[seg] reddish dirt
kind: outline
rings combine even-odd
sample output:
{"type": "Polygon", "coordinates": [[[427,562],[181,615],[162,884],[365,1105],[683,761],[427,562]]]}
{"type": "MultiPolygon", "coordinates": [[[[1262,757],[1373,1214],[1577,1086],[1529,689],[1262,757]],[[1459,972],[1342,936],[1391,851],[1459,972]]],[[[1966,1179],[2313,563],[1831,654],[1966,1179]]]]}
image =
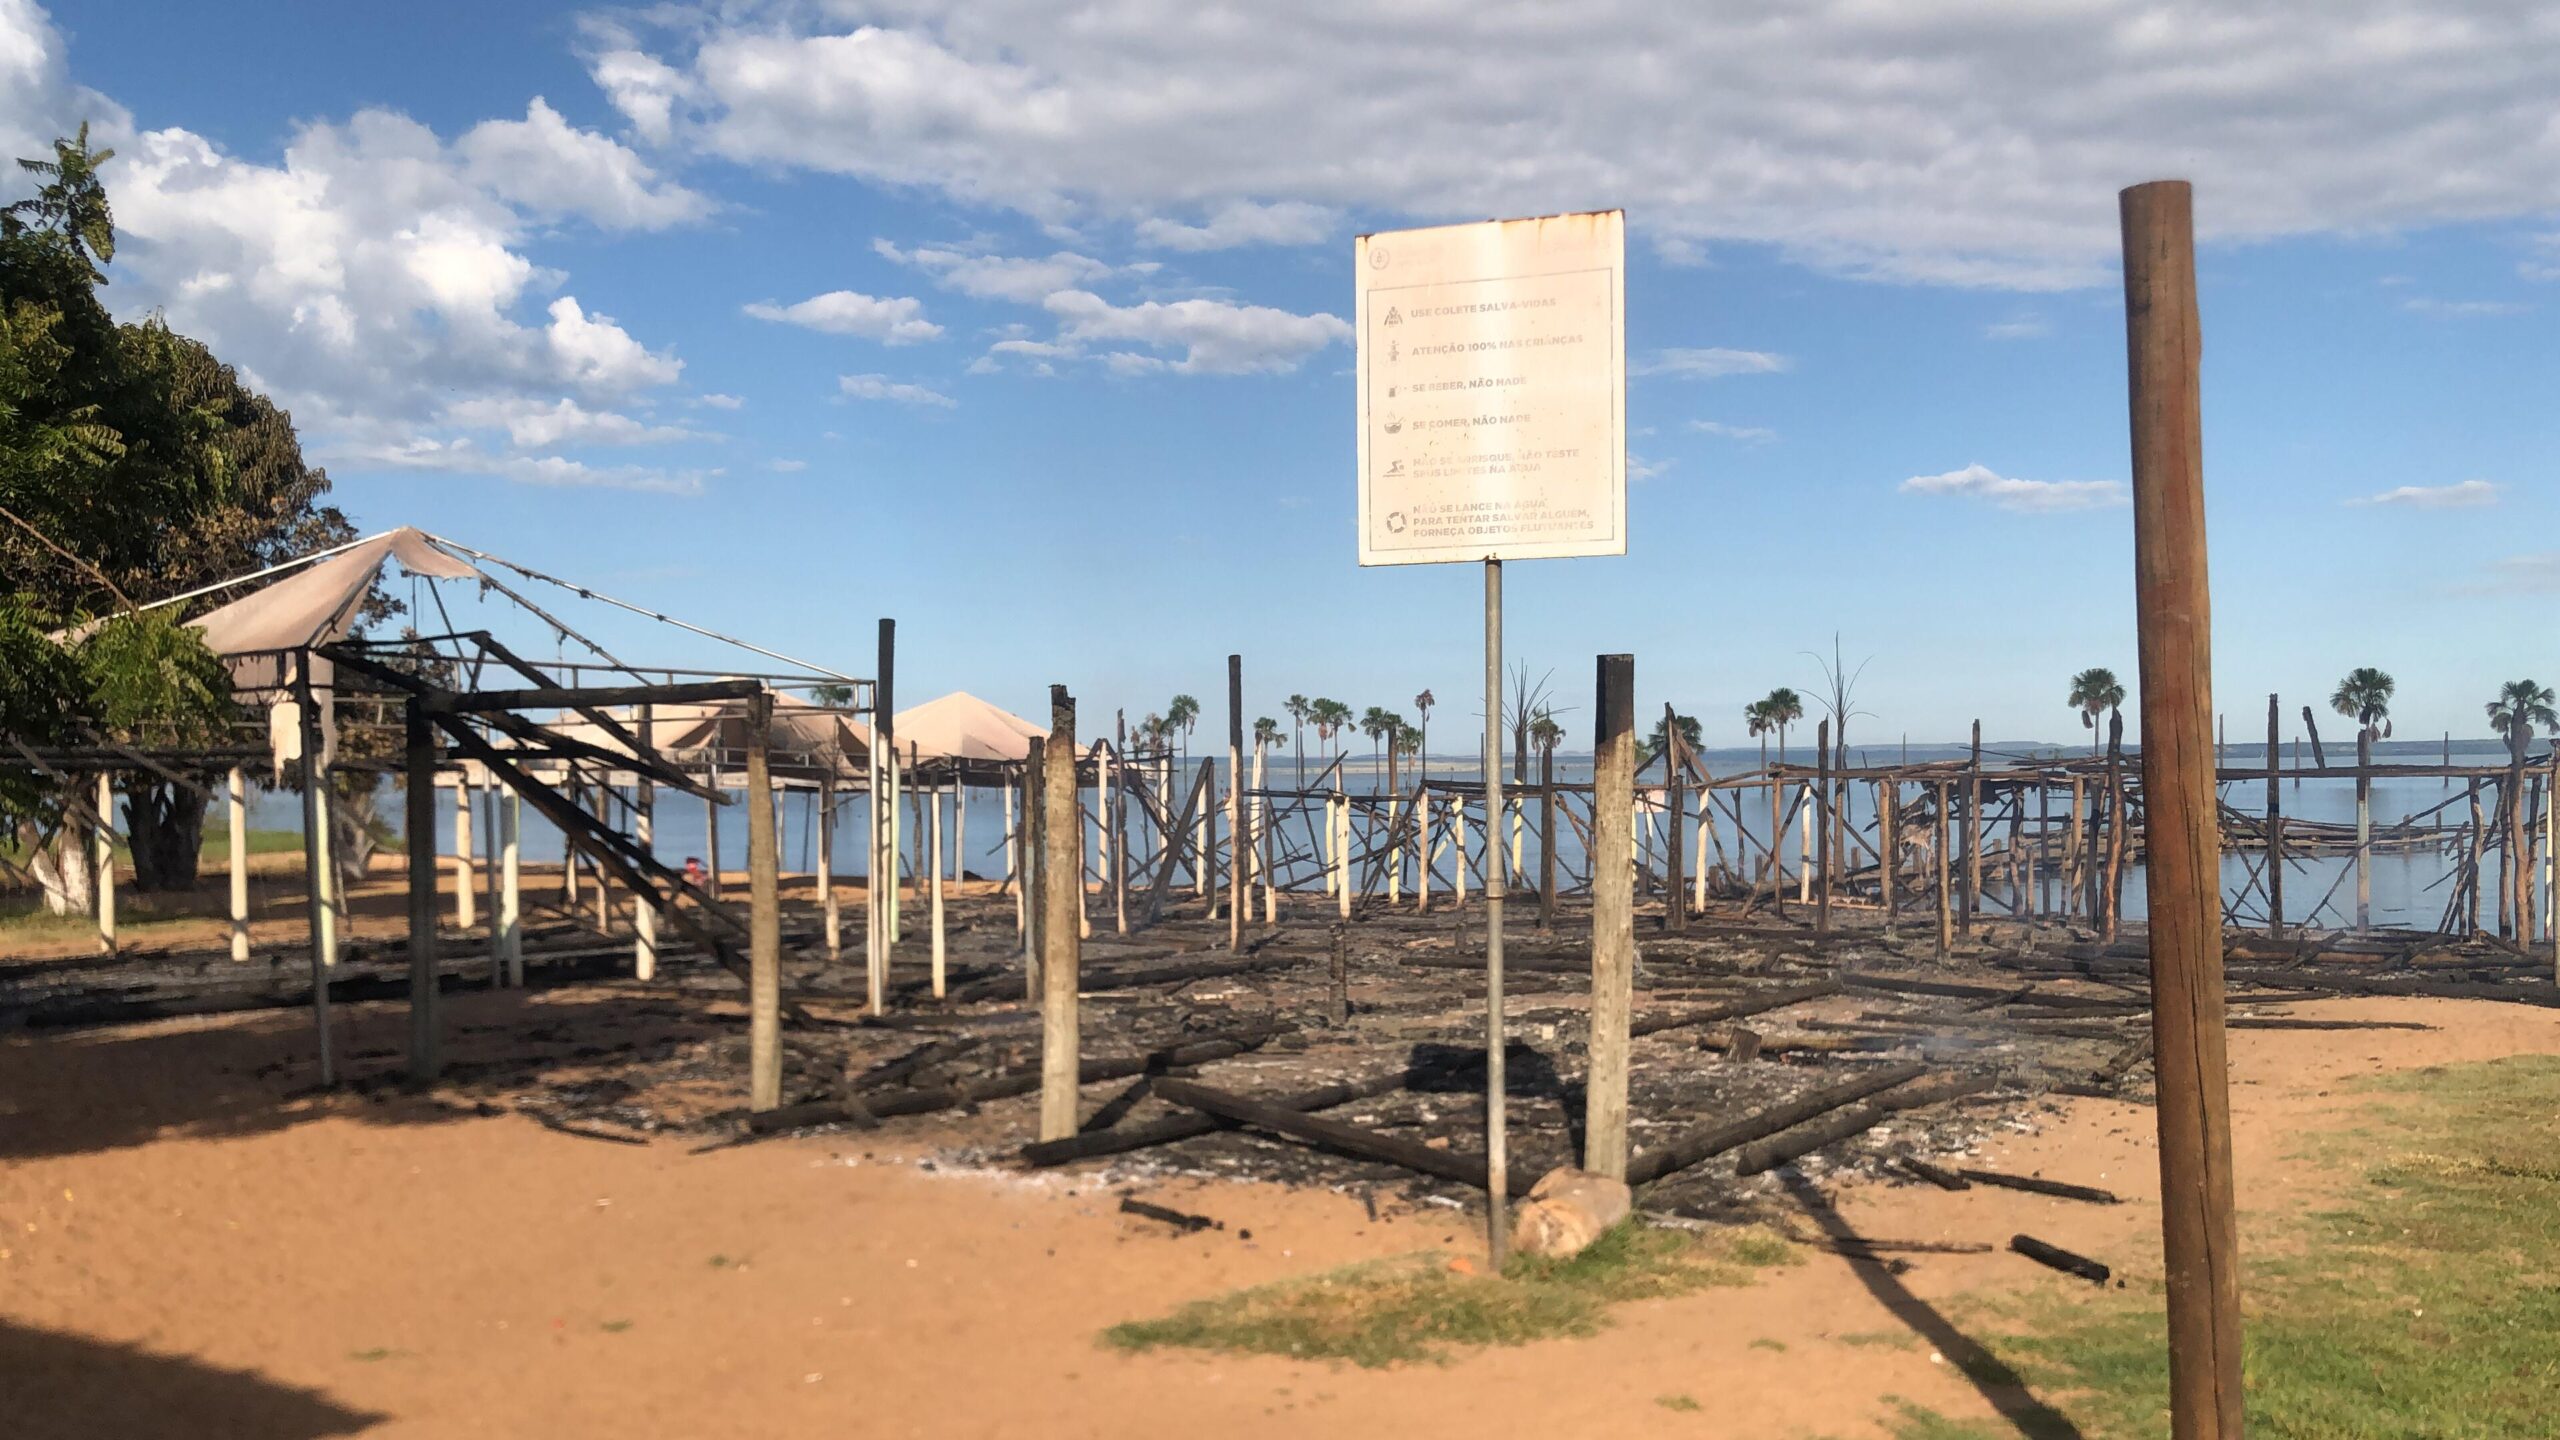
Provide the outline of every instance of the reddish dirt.
{"type": "MultiPolygon", "coordinates": [[[[1876,1435],[1893,1395],[1959,1415],[2030,1414],[2039,1399],[1966,1382],[1957,1296],[2073,1283],[2006,1254],[1923,1257],[1902,1277],[1819,1254],[1738,1290],[1625,1306],[1605,1333],[1385,1372],[1269,1358],[1117,1354],[1096,1343],[1102,1327],[1239,1286],[1414,1249],[1475,1250],[1466,1219],[1409,1215],[1373,1223],[1355,1198],[1254,1186],[1172,1187],[1151,1198],[1223,1219],[1227,1230],[1185,1237],[1123,1215],[1088,1180],[920,1168],[933,1137],[799,1139],[691,1157],[679,1141],[627,1147],[561,1135],[515,1115],[477,1116],[469,1097],[294,1099],[307,1046],[298,1017],[272,1014],[0,1042],[0,1381],[10,1437],[155,1437],[890,1436],[1717,1435],[1876,1435]],[[1705,1407],[1681,1413],[1656,1402],[1679,1394],[1705,1407]]],[[[2332,1181],[2297,1154],[2302,1135],[2352,1118],[2349,1076],[2560,1047],[2560,1012],[2475,1002],[2370,999],[2295,1006],[2299,1016],[2424,1020],[2424,1032],[2235,1032],[2233,1104],[2244,1208],[2276,1216],[2332,1181]]],[[[2107,1259],[2138,1279],[2158,1273],[2156,1186],[2147,1113],[2131,1105],[2079,1100],[2060,1122],[1985,1149],[1972,1163],[2106,1186],[2133,1202],[2105,1208],[2006,1191],[1871,1187],[1839,1195],[1841,1222],[1876,1237],[2003,1241],[2019,1230],[2107,1259]]],[[[454,996],[448,1013],[460,1033],[562,1019],[569,997],[454,996]]],[[[400,1043],[397,1007],[355,1007],[347,1051],[379,1069],[400,1043]]]]}

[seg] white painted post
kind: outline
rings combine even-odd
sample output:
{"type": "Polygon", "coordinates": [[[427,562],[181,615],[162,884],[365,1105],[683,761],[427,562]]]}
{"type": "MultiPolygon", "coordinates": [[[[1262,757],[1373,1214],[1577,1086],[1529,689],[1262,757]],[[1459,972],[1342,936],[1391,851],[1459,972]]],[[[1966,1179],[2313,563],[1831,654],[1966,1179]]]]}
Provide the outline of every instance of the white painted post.
{"type": "Polygon", "coordinates": [[[1807,793],[1800,808],[1798,888],[1800,904],[1810,903],[1812,876],[1814,808],[1807,793]]]}
{"type": "Polygon", "coordinates": [[[1437,837],[1431,804],[1426,789],[1418,799],[1418,820],[1417,914],[1429,914],[1437,837]]]}
{"type": "Polygon", "coordinates": [[[945,936],[943,846],[943,797],[938,789],[932,793],[929,829],[931,872],[929,907],[931,983],[933,996],[938,1000],[945,997],[945,936]]]}
{"type": "Polygon", "coordinates": [[[888,789],[885,819],[888,857],[887,922],[886,938],[892,944],[902,939],[901,891],[902,887],[903,821],[899,809],[905,779],[900,759],[894,750],[894,739],[884,758],[888,789]]]}
{"type": "MultiPolygon", "coordinates": [[[[953,821],[953,843],[951,849],[950,879],[955,887],[964,886],[966,871],[966,833],[967,789],[964,779],[955,768],[952,787],[953,821]]],[[[954,760],[955,767],[962,762],[954,760]]]]}
{"type": "Polygon", "coordinates": [[[1026,875],[1022,862],[1023,838],[1015,815],[1014,786],[1007,784],[1000,787],[1005,847],[1007,881],[1014,891],[1017,935],[1027,934],[1028,902],[1026,875]]]}
{"type": "MultiPolygon", "coordinates": [[[[635,889],[632,912],[634,939],[635,978],[646,981],[654,978],[659,954],[657,931],[657,910],[635,889]]],[[[642,851],[653,853],[654,831],[654,785],[646,778],[635,775],[634,817],[635,839],[642,851]]],[[[654,733],[645,737],[654,751],[654,733]]]]}
{"type": "Polygon", "coordinates": [[[511,788],[500,794],[497,808],[500,851],[500,893],[497,917],[500,953],[504,965],[507,985],[511,988],[523,987],[523,937],[521,915],[520,835],[521,797],[511,788]]]}
{"type": "Polygon", "coordinates": [[[840,908],[837,894],[833,836],[837,811],[835,781],[831,772],[822,778],[819,793],[819,816],[817,824],[817,863],[826,950],[831,961],[840,958],[841,944],[840,908]]]}
{"type": "Polygon", "coordinates": [[[228,770],[226,778],[226,806],[229,870],[230,951],[234,962],[246,962],[250,957],[248,921],[248,887],[244,773],[236,764],[228,770]]]}
{"type": "Polygon", "coordinates": [[[1353,846],[1353,832],[1351,802],[1347,795],[1336,795],[1336,843],[1334,849],[1336,872],[1336,891],[1339,917],[1347,922],[1352,916],[1352,886],[1351,858],[1353,846]]]}
{"type": "Polygon", "coordinates": [[[454,794],[453,851],[456,867],[455,924],[467,931],[475,926],[478,873],[473,841],[472,819],[473,787],[466,771],[456,775],[452,789],[454,794]]]}
{"type": "Polygon", "coordinates": [[[1523,851],[1525,840],[1525,813],[1522,802],[1516,798],[1506,798],[1505,805],[1510,817],[1511,831],[1508,878],[1514,884],[1519,883],[1523,870],[1523,851]]]}
{"type": "Polygon", "coordinates": [[[115,953],[117,946],[116,902],[111,828],[114,802],[112,775],[101,771],[96,784],[96,807],[99,821],[93,837],[94,889],[99,949],[103,953],[115,953]]]}
{"type": "Polygon", "coordinates": [[[1450,841],[1449,848],[1453,863],[1453,898],[1459,908],[1464,909],[1468,892],[1467,866],[1468,862],[1466,812],[1463,797],[1454,795],[1449,798],[1450,841]]]}
{"type": "MultiPolygon", "coordinates": [[[[1402,890],[1402,861],[1403,851],[1400,841],[1392,841],[1388,861],[1388,901],[1391,906],[1400,903],[1402,890]]],[[[1401,798],[1391,795],[1388,801],[1387,820],[1388,834],[1395,837],[1401,798]]]]}

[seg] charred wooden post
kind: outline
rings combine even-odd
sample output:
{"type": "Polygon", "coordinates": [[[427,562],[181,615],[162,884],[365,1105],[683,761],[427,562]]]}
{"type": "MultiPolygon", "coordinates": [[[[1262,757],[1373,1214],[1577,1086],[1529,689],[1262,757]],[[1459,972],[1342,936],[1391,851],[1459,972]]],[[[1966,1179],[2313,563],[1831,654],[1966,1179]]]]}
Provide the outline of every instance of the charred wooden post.
{"type": "Polygon", "coordinates": [[[1028,747],[1022,777],[1022,811],[1019,829],[1019,843],[1024,862],[1020,882],[1026,898],[1021,936],[1026,1000],[1037,1001],[1041,995],[1041,958],[1044,951],[1039,939],[1046,920],[1047,891],[1044,878],[1047,859],[1045,822],[1047,803],[1045,741],[1036,741],[1028,747]]]}
{"type": "Polygon", "coordinates": [[[1244,749],[1243,686],[1240,654],[1228,656],[1228,727],[1227,804],[1229,908],[1229,950],[1241,951],[1247,913],[1250,908],[1248,849],[1244,807],[1243,764],[1244,749]]]}
{"type": "Polygon", "coordinates": [[[834,835],[836,812],[836,784],[831,765],[820,781],[817,803],[819,813],[816,840],[816,865],[824,944],[830,962],[840,959],[841,952],[841,918],[835,880],[834,835]]]}
{"type": "Polygon", "coordinates": [[[750,1105],[752,1110],[765,1111],[781,1105],[779,851],[770,761],[772,694],[760,691],[748,700],[746,712],[746,815],[750,908],[750,1105]]]}
{"type": "Polygon", "coordinates": [[[312,680],[313,654],[306,648],[297,655],[294,684],[301,754],[300,773],[302,785],[310,973],[317,1046],[319,1082],[324,1088],[335,1086],[327,970],[334,962],[334,938],[329,893],[333,882],[328,862],[326,789],[327,773],[321,762],[321,729],[316,709],[317,695],[312,680]]]}
{"type": "Polygon", "coordinates": [[[1898,937],[1898,901],[1900,885],[1900,848],[1899,825],[1900,785],[1898,780],[1888,777],[1875,782],[1880,850],[1880,883],[1886,935],[1890,938],[1898,937]]]}
{"type": "Polygon", "coordinates": [[[1539,929],[1552,932],[1557,885],[1556,840],[1556,798],[1552,745],[1541,746],[1540,765],[1540,893],[1539,929]]]}
{"type": "Polygon", "coordinates": [[[413,698],[404,706],[405,750],[409,1012],[407,1077],[414,1084],[433,1083],[441,1071],[437,960],[436,750],[433,727],[420,701],[413,698]]]}
{"type": "Polygon", "coordinates": [[[928,830],[930,856],[929,931],[930,994],[937,1000],[945,998],[947,991],[944,849],[944,796],[937,786],[931,793],[931,811],[928,830]]]}
{"type": "Polygon", "coordinates": [[[1348,931],[1346,926],[1337,923],[1331,929],[1328,1012],[1331,1023],[1337,1027],[1347,1023],[1349,1014],[1347,989],[1348,973],[1348,931]]]}
{"type": "Polygon", "coordinates": [[[1949,806],[1950,796],[1948,783],[1942,781],[1934,785],[1935,809],[1934,847],[1936,866],[1935,900],[1936,918],[1934,955],[1940,961],[1947,960],[1952,947],[1953,931],[1951,880],[1949,806]]]}
{"type": "Polygon", "coordinates": [[[719,813],[722,807],[718,794],[721,784],[720,770],[716,760],[709,768],[706,787],[711,793],[704,796],[706,827],[706,863],[708,869],[706,891],[713,900],[722,899],[722,859],[720,843],[719,813]]]}
{"type": "MultiPolygon", "coordinates": [[[[1584,1168],[1616,1179],[1626,1174],[1628,1075],[1634,958],[1634,851],[1633,820],[1635,757],[1632,655],[1598,656],[1595,706],[1594,821],[1591,863],[1592,945],[1584,1168]]],[[[1675,883],[1671,905],[1680,905],[1675,883]]]]}
{"type": "Polygon", "coordinates": [[[1966,881],[1961,894],[1960,925],[1964,934],[1971,935],[1975,914],[1982,902],[1982,755],[1981,722],[1977,719],[1972,722],[1970,756],[1967,768],[1965,814],[1966,881]]]}
{"type": "Polygon", "coordinates": [[[2372,837],[2371,804],[2372,726],[2359,724],[2357,735],[2356,818],[2356,844],[2354,860],[2356,895],[2355,929],[2361,934],[2370,931],[2371,885],[2370,864],[2372,837]]]}
{"type": "Polygon", "coordinates": [[[2163,180],[2129,188],[2121,194],[2127,316],[2150,942],[2170,1351],[2170,1414],[2175,1440],[2238,1440],[2242,1432],[2242,1377],[2237,1244],[2224,1030],[2220,854],[2215,777],[2210,767],[2211,631],[2200,435],[2199,355],[2190,186],[2163,180]]]}
{"type": "MultiPolygon", "coordinates": [[[[878,813],[880,862],[873,866],[870,895],[882,918],[872,968],[884,993],[893,949],[900,936],[901,848],[897,808],[900,786],[894,698],[895,678],[896,621],[886,616],[877,621],[874,693],[874,751],[880,762],[880,786],[875,792],[874,807],[878,813]]],[[[882,1010],[885,998],[874,998],[873,1014],[882,1010]]]]}
{"type": "Polygon", "coordinates": [[[498,832],[499,897],[497,902],[496,943],[507,987],[522,989],[524,956],[521,883],[521,796],[511,787],[496,788],[495,820],[498,832]]]}
{"type": "Polygon", "coordinates": [[[2469,908],[2468,921],[2470,932],[2475,935],[2481,933],[2483,909],[2482,889],[2485,837],[2485,819],[2481,796],[2481,781],[2475,777],[2468,784],[2469,840],[2466,864],[2469,876],[2469,908]]]}
{"type": "Polygon", "coordinates": [[[1115,934],[1129,934],[1128,895],[1128,849],[1127,780],[1122,759],[1127,754],[1127,730],[1124,711],[1115,711],[1115,742],[1101,757],[1099,774],[1103,853],[1113,904],[1115,934]]]}
{"type": "MultiPolygon", "coordinates": [[[[1819,895],[1816,916],[1816,935],[1828,932],[1832,897],[1833,845],[1833,827],[1826,817],[1819,825],[1819,895]]],[[[1825,809],[1831,808],[1833,797],[1832,778],[1831,723],[1828,718],[1817,722],[1817,792],[1825,809]]]]}
{"type": "MultiPolygon", "coordinates": [[[[659,954],[656,907],[645,893],[633,891],[633,914],[635,977],[645,979],[654,978],[659,954]]],[[[654,851],[654,784],[644,769],[635,769],[634,838],[643,851],[654,851]]],[[[642,762],[655,762],[656,754],[653,706],[640,706],[638,734],[642,742],[642,762]]],[[[833,945],[832,893],[829,889],[829,925],[831,953],[833,945]]],[[[828,854],[822,830],[821,855],[828,854]]]]}
{"type": "Polygon", "coordinates": [[[1084,874],[1074,699],[1063,685],[1051,685],[1051,730],[1045,741],[1044,863],[1042,867],[1042,956],[1040,986],[1042,1057],[1040,1140],[1061,1140],[1075,1133],[1078,1123],[1080,917],[1084,874]]]}
{"type": "Polygon", "coordinates": [[[1688,914],[1683,882],[1685,877],[1683,842],[1687,806],[1686,771],[1681,762],[1681,746],[1674,708],[1666,702],[1664,759],[1667,774],[1668,820],[1666,835],[1664,903],[1666,925],[1672,933],[1686,933],[1688,914]]]}
{"type": "Polygon", "coordinates": [[[2266,767],[2266,797],[2268,930],[2271,936],[2283,934],[2285,911],[2283,893],[2284,866],[2283,853],[2284,824],[2279,777],[2280,708],[2278,695],[2270,693],[2268,709],[2266,767]]]}

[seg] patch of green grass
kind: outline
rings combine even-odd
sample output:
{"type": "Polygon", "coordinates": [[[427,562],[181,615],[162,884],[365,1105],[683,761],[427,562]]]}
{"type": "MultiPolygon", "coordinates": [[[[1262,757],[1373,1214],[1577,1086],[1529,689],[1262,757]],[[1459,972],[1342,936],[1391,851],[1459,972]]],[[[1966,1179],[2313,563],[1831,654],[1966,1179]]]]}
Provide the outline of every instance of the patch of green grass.
{"type": "MultiPolygon", "coordinates": [[[[2560,1400],[2560,1057],[2532,1056],[2383,1077],[2367,1087],[2386,1098],[2363,1129],[2321,1139],[2313,1152],[2359,1178],[2334,1208],[2295,1219],[2295,1243],[2244,1258],[2246,1411],[2251,1435],[2288,1440],[2489,1440],[2559,1433],[2560,1400]]],[[[2165,1328],[2157,1287],[2145,1291],[2047,1299],[2011,1311],[1988,1344],[2091,1440],[2157,1435],[2166,1383],[2165,1328]]],[[[2017,1434],[2011,1427],[1957,1425],[1929,1411],[1905,1408],[1897,1433],[1905,1440],[1954,1440],[2017,1434]]]]}
{"type": "Polygon", "coordinates": [[[377,1347],[350,1352],[349,1359],[361,1362],[378,1362],[392,1357],[400,1352],[387,1348],[377,1347]]]}
{"type": "Polygon", "coordinates": [[[715,1254],[708,1259],[709,1267],[715,1269],[724,1269],[733,1267],[742,1263],[724,1254],[715,1254]]]}
{"type": "Polygon", "coordinates": [[[1677,1231],[1629,1223],[1617,1226],[1571,1259],[1515,1256],[1501,1277],[1454,1270],[1446,1254],[1428,1253],[1373,1262],[1192,1303],[1165,1317],[1116,1325],[1104,1334],[1106,1343],[1128,1351],[1175,1347],[1346,1360],[1368,1367],[1446,1358],[1453,1350],[1597,1333],[1611,1304],[1748,1283],[1748,1274],[1721,1245],[1677,1231]]]}
{"type": "Polygon", "coordinates": [[[628,1319],[614,1319],[601,1322],[599,1327],[604,1333],[613,1334],[624,1333],[632,1328],[633,1322],[628,1319]]]}
{"type": "Polygon", "coordinates": [[[1839,1343],[1854,1347],[1884,1347],[1909,1349],[1918,1343],[1917,1337],[1907,1330],[1889,1331],[1857,1332],[1836,1337],[1839,1343]]]}
{"type": "Polygon", "coordinates": [[[1785,1343],[1768,1337],[1760,1337],[1749,1342],[1749,1348],[1762,1349],[1777,1353],[1785,1353],[1788,1348],[1785,1343]]]}
{"type": "Polygon", "coordinates": [[[1703,1407],[1700,1402],[1693,1397],[1684,1393],[1674,1393],[1656,1397],[1655,1403],[1665,1409],[1677,1412],[1688,1413],[1701,1411],[1703,1407]]]}

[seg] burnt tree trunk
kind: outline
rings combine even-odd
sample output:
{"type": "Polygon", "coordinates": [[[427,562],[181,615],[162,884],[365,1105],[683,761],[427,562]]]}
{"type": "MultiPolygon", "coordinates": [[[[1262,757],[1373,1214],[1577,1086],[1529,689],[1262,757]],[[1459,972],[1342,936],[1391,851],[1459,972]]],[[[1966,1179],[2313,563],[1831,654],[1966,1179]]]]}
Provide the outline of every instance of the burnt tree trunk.
{"type": "Polygon", "coordinates": [[[207,800],[207,794],[163,782],[128,789],[124,810],[131,857],[135,871],[135,890],[147,892],[181,892],[191,890],[197,882],[207,800]]]}

